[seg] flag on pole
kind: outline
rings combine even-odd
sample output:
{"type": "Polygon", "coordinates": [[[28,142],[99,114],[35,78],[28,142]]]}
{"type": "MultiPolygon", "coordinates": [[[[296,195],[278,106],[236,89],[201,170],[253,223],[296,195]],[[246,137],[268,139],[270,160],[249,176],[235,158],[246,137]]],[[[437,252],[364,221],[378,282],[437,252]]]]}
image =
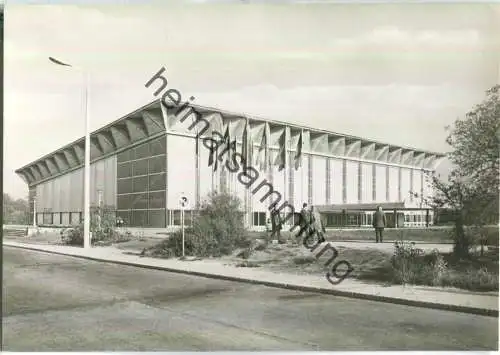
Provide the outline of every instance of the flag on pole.
{"type": "Polygon", "coordinates": [[[298,142],[296,150],[295,158],[295,170],[299,170],[297,169],[302,166],[302,155],[303,137],[303,131],[300,132],[300,133],[298,142]]]}
{"type": "Polygon", "coordinates": [[[231,140],[230,129],[229,124],[228,124],[222,141],[223,145],[223,149],[219,155],[218,157],[221,161],[222,162],[222,166],[224,167],[227,161],[232,161],[232,157],[233,155],[236,151],[236,142],[235,140],[231,140]]]}
{"type": "Polygon", "coordinates": [[[287,141],[286,138],[286,128],[284,128],[279,140],[279,153],[275,161],[275,165],[279,166],[278,167],[278,171],[282,171],[286,166],[286,151],[287,153],[286,146],[287,141]]]}
{"type": "Polygon", "coordinates": [[[269,158],[268,137],[268,127],[267,123],[265,123],[261,143],[259,150],[259,154],[258,156],[259,162],[259,166],[260,170],[268,171],[267,170],[269,165],[269,158]]]}
{"type": "Polygon", "coordinates": [[[246,167],[250,165],[248,163],[249,159],[249,122],[247,117],[246,119],[242,138],[242,151],[241,153],[244,160],[243,164],[245,168],[246,167]]]}
{"type": "MultiPolygon", "coordinates": [[[[218,162],[217,156],[219,143],[217,139],[218,138],[212,138],[211,147],[210,145],[209,155],[208,166],[212,166],[214,172],[217,170],[218,162]]],[[[213,133],[212,136],[214,136],[213,133]]]]}

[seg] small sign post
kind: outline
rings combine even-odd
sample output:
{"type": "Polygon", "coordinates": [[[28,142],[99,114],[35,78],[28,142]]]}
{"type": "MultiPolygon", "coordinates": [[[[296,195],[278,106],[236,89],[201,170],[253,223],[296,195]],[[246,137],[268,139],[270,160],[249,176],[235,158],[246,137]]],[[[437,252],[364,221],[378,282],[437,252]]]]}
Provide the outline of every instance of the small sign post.
{"type": "Polygon", "coordinates": [[[181,220],[182,240],[182,256],[184,259],[185,255],[185,233],[184,212],[187,207],[189,202],[187,198],[183,193],[180,198],[181,216],[181,220]]]}

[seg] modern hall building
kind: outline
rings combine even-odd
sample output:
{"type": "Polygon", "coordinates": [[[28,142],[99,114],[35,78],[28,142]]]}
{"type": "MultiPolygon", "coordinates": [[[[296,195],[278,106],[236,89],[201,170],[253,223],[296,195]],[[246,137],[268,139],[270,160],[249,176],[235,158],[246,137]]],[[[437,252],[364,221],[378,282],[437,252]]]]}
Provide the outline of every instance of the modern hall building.
{"type": "MultiPolygon", "coordinates": [[[[186,196],[189,201],[186,217],[186,222],[210,191],[229,191],[239,197],[242,203],[241,208],[248,226],[258,229],[265,225],[270,203],[279,199],[278,208],[285,200],[299,212],[304,202],[317,206],[323,214],[328,227],[343,226],[369,226],[376,205],[382,205],[393,225],[404,226],[421,226],[432,223],[432,213],[422,200],[414,197],[412,191],[428,197],[433,192],[424,175],[433,171],[444,156],[443,154],[390,144],[318,129],[269,120],[192,104],[166,107],[159,99],[91,133],[91,206],[107,207],[122,218],[129,227],[166,228],[180,225],[180,196],[186,196]],[[231,141],[236,140],[236,152],[246,150],[247,164],[255,169],[258,177],[248,189],[238,178],[242,168],[233,173],[222,163],[209,165],[211,152],[205,138],[212,137],[214,133],[229,134],[231,141]]],[[[31,218],[35,218],[38,226],[66,226],[80,223],[83,217],[84,191],[84,155],[85,143],[83,137],[17,170],[29,187],[31,218]]]]}

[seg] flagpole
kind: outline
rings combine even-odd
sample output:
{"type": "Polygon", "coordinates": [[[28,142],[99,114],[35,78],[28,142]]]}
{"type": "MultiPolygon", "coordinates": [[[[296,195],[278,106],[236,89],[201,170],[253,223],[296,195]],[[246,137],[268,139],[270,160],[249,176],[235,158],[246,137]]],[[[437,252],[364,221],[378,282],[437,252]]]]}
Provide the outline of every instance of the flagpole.
{"type": "Polygon", "coordinates": [[[301,177],[301,195],[303,202],[302,200],[301,204],[304,203],[304,188],[303,190],[304,184],[304,178],[303,153],[303,149],[302,149],[304,145],[303,142],[304,137],[303,136],[303,131],[301,131],[301,137],[300,141],[301,149],[300,161],[301,177]]]}

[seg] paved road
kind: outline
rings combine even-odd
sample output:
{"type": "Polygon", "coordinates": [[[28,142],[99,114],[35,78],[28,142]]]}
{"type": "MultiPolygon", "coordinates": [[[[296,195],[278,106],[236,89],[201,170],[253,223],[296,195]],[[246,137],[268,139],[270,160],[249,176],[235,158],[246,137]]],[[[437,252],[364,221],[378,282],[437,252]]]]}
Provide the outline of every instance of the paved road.
{"type": "Polygon", "coordinates": [[[226,350],[470,350],[493,350],[498,348],[498,319],[457,313],[402,306],[244,284],[89,261],[18,249],[4,247],[3,351],[81,351],[226,350]]]}

